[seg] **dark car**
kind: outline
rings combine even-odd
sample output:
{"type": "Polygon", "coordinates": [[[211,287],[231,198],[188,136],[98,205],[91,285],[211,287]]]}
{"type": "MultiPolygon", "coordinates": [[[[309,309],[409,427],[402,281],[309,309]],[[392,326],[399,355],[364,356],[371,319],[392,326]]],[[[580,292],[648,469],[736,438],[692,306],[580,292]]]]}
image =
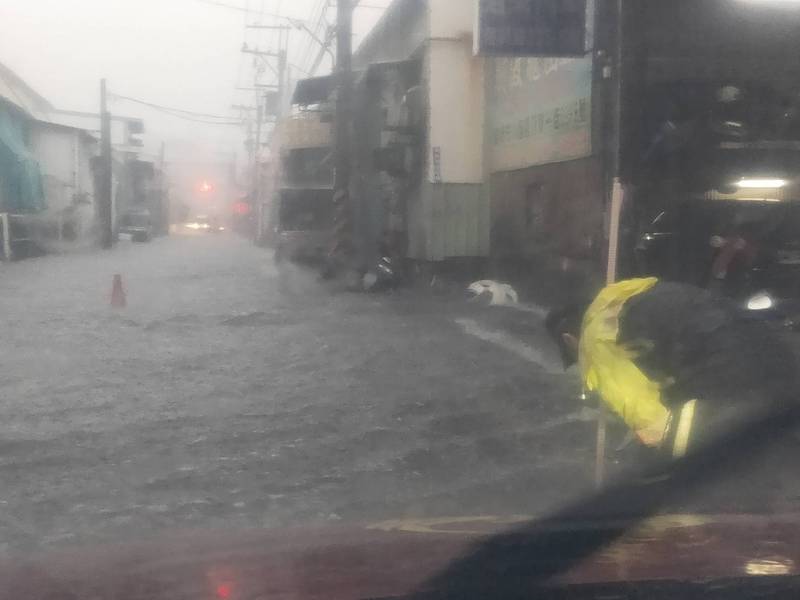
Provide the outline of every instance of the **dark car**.
{"type": "Polygon", "coordinates": [[[310,189],[298,190],[284,189],[278,198],[279,206],[275,257],[278,262],[285,260],[298,262],[317,263],[323,261],[330,250],[333,237],[333,192],[328,189],[310,189]]]}
{"type": "Polygon", "coordinates": [[[122,234],[126,234],[131,236],[132,241],[143,243],[151,241],[153,234],[153,226],[150,212],[146,209],[132,209],[123,214],[120,220],[119,231],[122,234]]]}
{"type": "Polygon", "coordinates": [[[753,312],[788,317],[800,311],[800,202],[773,202],[713,200],[694,200],[660,212],[639,237],[636,246],[637,269],[640,275],[653,275],[670,280],[681,281],[715,289],[734,299],[753,312]]]}

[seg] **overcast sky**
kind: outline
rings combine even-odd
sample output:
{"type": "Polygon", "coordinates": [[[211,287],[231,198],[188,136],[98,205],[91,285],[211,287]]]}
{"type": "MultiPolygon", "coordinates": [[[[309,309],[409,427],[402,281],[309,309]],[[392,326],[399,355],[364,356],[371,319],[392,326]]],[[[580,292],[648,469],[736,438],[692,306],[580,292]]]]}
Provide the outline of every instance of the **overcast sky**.
{"type": "MultiPolygon", "coordinates": [[[[238,91],[234,88],[253,84],[253,56],[239,52],[245,40],[251,48],[276,49],[275,33],[245,28],[245,24],[280,22],[268,14],[282,14],[310,22],[330,0],[0,0],[0,59],[59,109],[98,111],[99,79],[106,76],[111,92],[175,108],[213,115],[233,116],[232,104],[253,104],[253,92],[238,91]],[[253,10],[255,14],[214,5],[214,2],[253,10]]],[[[112,112],[145,118],[147,127],[147,149],[152,151],[165,139],[171,160],[188,148],[203,155],[233,152],[243,153],[241,129],[179,120],[136,104],[114,101],[112,112]]],[[[298,67],[308,69],[317,50],[306,33],[292,30],[289,61],[298,67]]],[[[356,12],[356,44],[383,13],[377,7],[388,5],[391,0],[370,0],[356,12]]],[[[335,19],[335,7],[327,9],[328,21],[335,19]]],[[[319,75],[330,69],[330,61],[325,61],[319,75]]],[[[269,83],[269,74],[262,81],[269,83]]]]}

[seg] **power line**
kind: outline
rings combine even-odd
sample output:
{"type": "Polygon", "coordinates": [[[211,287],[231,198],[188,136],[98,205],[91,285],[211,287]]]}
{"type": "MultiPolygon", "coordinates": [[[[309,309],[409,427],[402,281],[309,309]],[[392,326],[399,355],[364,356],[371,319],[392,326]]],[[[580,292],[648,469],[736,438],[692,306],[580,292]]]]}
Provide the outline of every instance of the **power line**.
{"type": "MultiPolygon", "coordinates": [[[[300,64],[306,65],[308,56],[310,49],[311,40],[309,38],[302,50],[298,50],[298,56],[300,64]]],[[[316,29],[316,24],[314,23],[315,15],[316,14],[321,2],[325,0],[319,0],[316,4],[311,6],[309,14],[308,22],[312,31],[316,29]]]]}
{"type": "Polygon", "coordinates": [[[276,13],[266,12],[258,10],[254,10],[246,7],[238,6],[216,1],[217,0],[194,0],[194,1],[205,4],[218,7],[241,12],[260,15],[266,17],[281,19],[289,19],[293,17],[276,13]]]}
{"type": "Polygon", "coordinates": [[[228,116],[215,115],[184,110],[165,106],[141,100],[136,98],[109,93],[108,96],[113,99],[131,102],[143,105],[165,113],[171,116],[200,123],[228,125],[238,125],[241,121],[234,121],[228,116]],[[209,119],[218,119],[218,121],[212,121],[209,119]]]}
{"type": "Polygon", "coordinates": [[[165,113],[176,118],[191,122],[202,124],[214,125],[233,126],[239,126],[243,124],[243,121],[229,120],[231,121],[214,121],[199,119],[188,117],[182,116],[177,114],[165,113]]]}
{"type": "Polygon", "coordinates": [[[295,63],[289,63],[292,68],[295,69],[301,73],[308,77],[309,77],[313,76],[307,71],[306,70],[295,63]]]}
{"type": "Polygon", "coordinates": [[[182,113],[189,116],[214,118],[219,119],[229,119],[229,117],[191,111],[183,109],[175,108],[141,100],[136,98],[121,95],[112,93],[108,93],[109,97],[145,105],[153,108],[165,110],[171,112],[182,113]]]}
{"type": "Polygon", "coordinates": [[[314,37],[319,38],[324,29],[325,18],[328,6],[327,0],[320,0],[312,11],[310,17],[310,22],[314,23],[311,29],[315,35],[310,35],[301,62],[307,71],[310,70],[308,66],[312,61],[313,51],[316,44],[314,37]],[[314,17],[315,13],[318,16],[314,17]]]}

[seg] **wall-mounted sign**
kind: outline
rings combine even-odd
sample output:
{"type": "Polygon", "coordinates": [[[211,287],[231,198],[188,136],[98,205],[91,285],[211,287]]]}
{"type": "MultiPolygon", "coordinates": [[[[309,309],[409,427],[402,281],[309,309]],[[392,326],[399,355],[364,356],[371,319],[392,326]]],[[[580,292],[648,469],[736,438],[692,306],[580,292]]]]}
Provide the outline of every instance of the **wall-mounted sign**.
{"type": "Polygon", "coordinates": [[[521,56],[562,57],[583,56],[587,49],[587,16],[590,21],[593,2],[589,0],[478,0],[477,33],[475,37],[475,54],[495,56],[521,56]]]}
{"type": "Polygon", "coordinates": [[[433,183],[442,183],[442,152],[441,147],[435,146],[432,150],[432,177],[433,183]]]}
{"type": "Polygon", "coordinates": [[[490,158],[493,171],[506,171],[585,157],[591,154],[591,118],[592,56],[581,58],[499,58],[494,60],[489,75],[491,79],[491,91],[488,98],[490,137],[490,158]]]}

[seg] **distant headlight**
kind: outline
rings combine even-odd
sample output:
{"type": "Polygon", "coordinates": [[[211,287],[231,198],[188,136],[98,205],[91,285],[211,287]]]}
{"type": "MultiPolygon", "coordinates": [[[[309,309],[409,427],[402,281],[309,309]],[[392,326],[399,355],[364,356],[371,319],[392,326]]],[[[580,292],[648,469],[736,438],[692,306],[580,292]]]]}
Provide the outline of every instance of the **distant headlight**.
{"type": "Polygon", "coordinates": [[[747,309],[753,311],[761,311],[768,310],[774,307],[775,303],[774,299],[769,294],[761,292],[755,295],[750,298],[747,303],[747,309]]]}
{"type": "Polygon", "coordinates": [[[196,230],[200,228],[200,225],[197,223],[189,223],[185,226],[187,226],[187,228],[194,229],[196,230]]]}
{"type": "Polygon", "coordinates": [[[735,183],[739,188],[746,189],[779,189],[785,187],[788,182],[783,179],[768,178],[754,179],[744,178],[735,183]]]}

